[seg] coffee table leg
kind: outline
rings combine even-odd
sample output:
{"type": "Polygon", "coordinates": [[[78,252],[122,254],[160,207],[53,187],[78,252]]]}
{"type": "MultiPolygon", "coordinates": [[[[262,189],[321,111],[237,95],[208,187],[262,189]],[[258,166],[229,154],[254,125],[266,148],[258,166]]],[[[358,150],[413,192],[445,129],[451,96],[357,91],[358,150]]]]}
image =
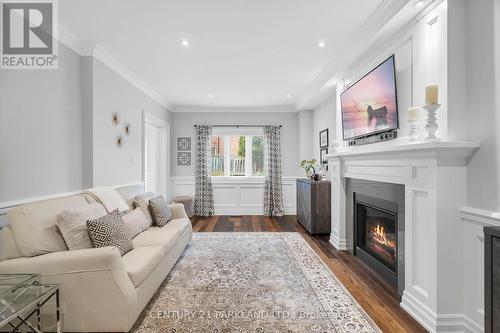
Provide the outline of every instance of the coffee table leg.
{"type": "Polygon", "coordinates": [[[62,333],[61,326],[60,306],[60,300],[59,291],[59,287],[56,291],[56,310],[57,328],[57,333],[62,333]]]}
{"type": "Polygon", "coordinates": [[[36,313],[37,319],[36,318],[37,322],[37,326],[38,330],[41,330],[41,318],[40,303],[37,303],[36,307],[37,307],[36,313]]]}

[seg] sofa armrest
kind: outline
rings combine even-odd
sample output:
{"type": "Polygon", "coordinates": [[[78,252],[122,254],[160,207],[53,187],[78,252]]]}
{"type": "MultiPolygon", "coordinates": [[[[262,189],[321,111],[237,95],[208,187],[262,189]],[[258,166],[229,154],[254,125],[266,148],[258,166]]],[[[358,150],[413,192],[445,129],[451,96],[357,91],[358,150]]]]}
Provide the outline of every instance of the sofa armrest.
{"type": "Polygon", "coordinates": [[[125,269],[119,250],[115,247],[97,248],[58,252],[27,258],[19,258],[7,260],[0,262],[0,273],[40,273],[42,283],[61,285],[61,301],[64,318],[64,331],[76,331],[115,330],[118,326],[124,331],[128,331],[136,318],[138,305],[137,294],[125,269]]]}
{"type": "Polygon", "coordinates": [[[0,273],[27,272],[33,272],[42,273],[42,275],[48,275],[54,273],[65,273],[80,272],[100,270],[110,270],[125,271],[119,251],[116,247],[108,246],[110,247],[83,249],[79,250],[55,252],[43,255],[31,257],[22,257],[0,262],[0,273]]]}
{"type": "Polygon", "coordinates": [[[185,211],[183,204],[177,203],[174,204],[170,204],[169,206],[171,211],[172,217],[172,219],[176,219],[185,218],[190,219],[185,211]]]}

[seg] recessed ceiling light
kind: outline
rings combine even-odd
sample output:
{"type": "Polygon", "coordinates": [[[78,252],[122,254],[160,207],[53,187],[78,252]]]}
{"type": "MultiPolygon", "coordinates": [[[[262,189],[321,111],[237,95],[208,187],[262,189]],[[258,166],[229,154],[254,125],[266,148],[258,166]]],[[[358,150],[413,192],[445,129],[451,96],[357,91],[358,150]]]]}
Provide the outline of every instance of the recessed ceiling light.
{"type": "Polygon", "coordinates": [[[324,48],[326,46],[326,42],[324,41],[319,41],[318,44],[319,49],[320,48],[324,48]]]}
{"type": "Polygon", "coordinates": [[[184,47],[188,47],[189,45],[189,41],[185,39],[184,38],[181,42],[182,46],[184,47]]]}
{"type": "Polygon", "coordinates": [[[414,7],[419,8],[423,6],[424,6],[425,2],[424,0],[417,0],[419,1],[415,1],[413,5],[414,7]]]}
{"type": "Polygon", "coordinates": [[[286,94],[286,98],[291,98],[291,94],[286,94]]]}
{"type": "Polygon", "coordinates": [[[208,96],[210,99],[213,98],[213,94],[209,94],[208,96]]]}

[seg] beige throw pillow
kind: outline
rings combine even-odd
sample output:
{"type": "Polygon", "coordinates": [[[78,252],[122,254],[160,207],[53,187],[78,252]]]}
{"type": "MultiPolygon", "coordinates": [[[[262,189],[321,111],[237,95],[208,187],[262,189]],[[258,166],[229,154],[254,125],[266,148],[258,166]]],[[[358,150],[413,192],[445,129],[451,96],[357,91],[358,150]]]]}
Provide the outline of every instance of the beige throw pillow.
{"type": "Polygon", "coordinates": [[[135,198],[136,207],[139,207],[143,212],[147,219],[149,227],[153,226],[154,221],[153,220],[152,216],[149,209],[149,200],[155,198],[159,196],[160,195],[155,193],[149,192],[138,195],[135,198]]]}
{"type": "Polygon", "coordinates": [[[126,226],[131,237],[133,238],[142,232],[150,227],[150,225],[146,217],[141,208],[138,207],[130,212],[122,216],[122,218],[126,226]]]}
{"type": "Polygon", "coordinates": [[[93,220],[106,215],[106,211],[101,203],[93,203],[88,205],[65,210],[58,214],[56,223],[64,239],[69,250],[75,250],[88,248],[92,248],[92,246],[87,231],[87,226],[86,224],[87,220],[93,220]]]}

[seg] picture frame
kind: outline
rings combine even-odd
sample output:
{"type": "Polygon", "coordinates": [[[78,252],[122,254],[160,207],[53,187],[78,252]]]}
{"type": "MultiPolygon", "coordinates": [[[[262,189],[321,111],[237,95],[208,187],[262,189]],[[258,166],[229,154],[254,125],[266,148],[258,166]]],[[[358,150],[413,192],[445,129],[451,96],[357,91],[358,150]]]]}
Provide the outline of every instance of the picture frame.
{"type": "Polygon", "coordinates": [[[328,128],[319,132],[319,138],[320,148],[326,148],[328,147],[329,137],[329,132],[328,128]]]}
{"type": "Polygon", "coordinates": [[[327,165],[328,161],[327,162],[326,156],[328,153],[328,148],[323,148],[321,149],[320,150],[320,165],[327,165]]]}

